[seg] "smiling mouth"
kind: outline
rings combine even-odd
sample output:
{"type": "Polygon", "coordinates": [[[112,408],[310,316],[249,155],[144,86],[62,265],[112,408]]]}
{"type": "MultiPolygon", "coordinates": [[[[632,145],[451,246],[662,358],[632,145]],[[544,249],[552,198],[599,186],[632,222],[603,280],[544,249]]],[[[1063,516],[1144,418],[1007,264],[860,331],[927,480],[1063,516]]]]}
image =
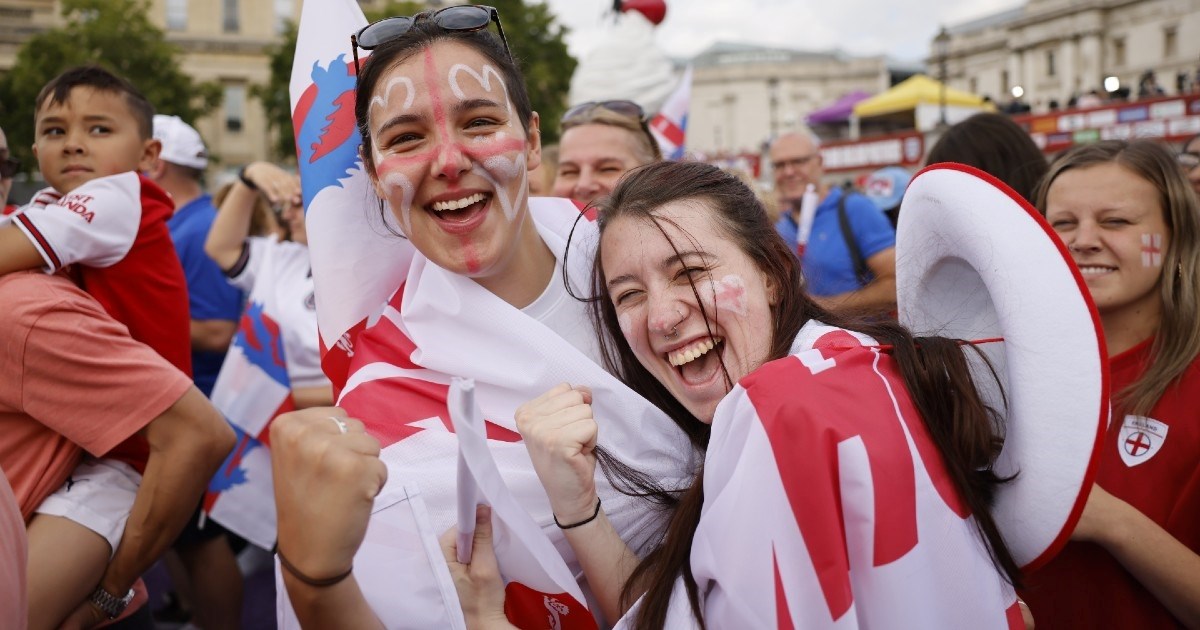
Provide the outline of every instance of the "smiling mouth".
{"type": "Polygon", "coordinates": [[[486,208],[491,195],[483,193],[475,193],[459,199],[437,201],[427,205],[425,209],[441,221],[451,223],[468,223],[486,208]]]}
{"type": "Polygon", "coordinates": [[[714,379],[721,367],[720,350],[723,349],[724,339],[719,337],[710,337],[699,340],[668,353],[666,357],[669,364],[673,366],[681,381],[688,386],[704,386],[714,379]]]}
{"type": "Polygon", "coordinates": [[[1092,265],[1083,265],[1079,267],[1080,274],[1086,278],[1100,276],[1117,271],[1115,267],[1092,265]]]}

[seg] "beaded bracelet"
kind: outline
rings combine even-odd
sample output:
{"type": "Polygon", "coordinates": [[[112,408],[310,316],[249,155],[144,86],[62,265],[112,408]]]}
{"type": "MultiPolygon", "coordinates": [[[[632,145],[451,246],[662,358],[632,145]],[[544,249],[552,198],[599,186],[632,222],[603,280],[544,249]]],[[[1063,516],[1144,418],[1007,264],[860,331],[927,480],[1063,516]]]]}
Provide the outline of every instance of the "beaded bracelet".
{"type": "Polygon", "coordinates": [[[334,585],[342,581],[352,573],[353,567],[338,575],[332,577],[317,579],[309,577],[297,569],[292,563],[288,561],[280,551],[276,548],[276,554],[280,561],[281,566],[299,580],[307,585],[320,588],[334,585]]]}
{"type": "Polygon", "coordinates": [[[553,516],[555,524],[561,529],[565,530],[568,529],[576,528],[591,522],[596,519],[600,511],[601,505],[601,499],[597,496],[597,502],[594,513],[589,517],[579,522],[565,525],[559,522],[556,516],[553,516]]]}

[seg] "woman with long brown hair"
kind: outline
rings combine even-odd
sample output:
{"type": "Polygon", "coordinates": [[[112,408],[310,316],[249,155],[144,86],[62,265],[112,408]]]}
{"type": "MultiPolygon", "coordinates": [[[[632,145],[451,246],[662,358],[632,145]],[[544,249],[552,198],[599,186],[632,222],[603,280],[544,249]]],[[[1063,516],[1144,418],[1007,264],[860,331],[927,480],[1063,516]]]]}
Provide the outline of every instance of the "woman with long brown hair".
{"type": "Polygon", "coordinates": [[[1042,627],[1200,627],[1200,324],[1200,211],[1186,177],[1167,148],[1149,141],[1106,141],[1073,149],[1057,159],[1036,192],[1036,204],[1072,253],[1099,311],[1111,364],[1113,400],[1112,417],[1102,451],[1096,482],[1071,542],[1051,564],[1031,575],[1027,599],[1042,627]]]}
{"type": "MultiPolygon", "coordinates": [[[[801,289],[799,264],[768,221],[752,191],[731,175],[701,163],[658,163],[631,171],[599,208],[601,239],[596,258],[593,307],[608,369],[669,414],[707,455],[691,486],[680,494],[655,488],[654,482],[601,462],[607,473],[628,479],[628,491],[653,495],[674,509],[659,546],[641,560],[627,549],[609,524],[593,487],[597,430],[587,388],[563,384],[518,410],[517,422],[555,513],[608,619],[623,615],[629,627],[660,628],[694,620],[712,627],[768,627],[839,623],[904,627],[1005,627],[1020,617],[1012,588],[1020,573],[988,509],[1002,480],[992,469],[1002,444],[996,413],[987,407],[972,379],[964,352],[954,339],[913,336],[897,323],[850,321],[820,309],[801,289]]],[[[452,564],[465,602],[497,602],[486,590],[488,558],[480,566],[452,564]]],[[[467,621],[487,625],[495,618],[477,605],[467,621]]]]}

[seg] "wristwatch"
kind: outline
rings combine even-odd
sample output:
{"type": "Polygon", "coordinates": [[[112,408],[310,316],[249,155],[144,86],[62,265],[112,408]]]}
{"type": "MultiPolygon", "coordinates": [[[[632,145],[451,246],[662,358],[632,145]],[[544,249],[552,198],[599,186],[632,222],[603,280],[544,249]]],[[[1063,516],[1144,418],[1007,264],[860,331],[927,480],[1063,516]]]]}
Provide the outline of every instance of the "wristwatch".
{"type": "Polygon", "coordinates": [[[134,598],[135,593],[132,588],[122,597],[115,596],[105,590],[102,586],[98,586],[89,597],[89,601],[100,610],[107,615],[109,619],[114,619],[120,616],[134,598]]]}

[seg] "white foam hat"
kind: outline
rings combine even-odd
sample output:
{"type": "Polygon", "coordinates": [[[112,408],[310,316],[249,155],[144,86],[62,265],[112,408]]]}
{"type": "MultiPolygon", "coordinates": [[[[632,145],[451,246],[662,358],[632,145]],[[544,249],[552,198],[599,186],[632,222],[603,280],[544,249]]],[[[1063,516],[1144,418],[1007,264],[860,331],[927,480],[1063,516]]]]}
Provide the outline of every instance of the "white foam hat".
{"type": "Polygon", "coordinates": [[[968,340],[1003,338],[1002,342],[978,344],[999,375],[999,386],[976,357],[971,369],[987,403],[1004,413],[1005,442],[995,470],[1001,475],[1018,475],[998,492],[992,513],[1016,561],[1028,571],[1045,563],[1061,549],[1077,523],[1092,484],[1109,415],[1107,357],[1099,318],[1082,278],[1060,240],[1036,210],[1002,182],[971,167],[949,163],[930,166],[913,178],[904,196],[899,215],[896,252],[899,319],[917,335],[940,335],[968,340]]]}
{"type": "Polygon", "coordinates": [[[167,162],[196,169],[206,169],[208,164],[208,152],[200,134],[190,125],[177,116],[163,115],[154,115],[153,124],[153,136],[163,144],[159,158],[167,162]]]}

